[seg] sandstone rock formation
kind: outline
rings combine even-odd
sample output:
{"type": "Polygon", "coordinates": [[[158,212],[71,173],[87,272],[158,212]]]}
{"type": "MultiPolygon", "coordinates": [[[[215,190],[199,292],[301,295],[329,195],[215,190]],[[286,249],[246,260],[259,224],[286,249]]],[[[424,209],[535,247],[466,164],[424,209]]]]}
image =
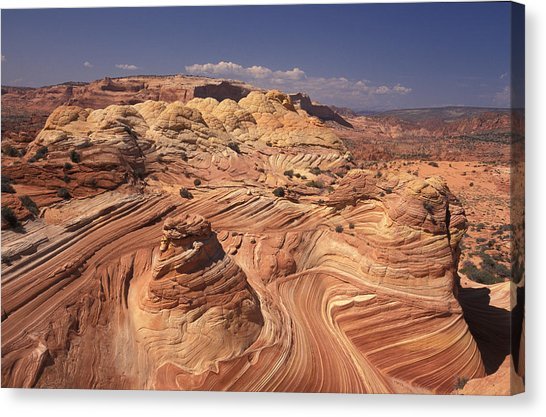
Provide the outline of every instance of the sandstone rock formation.
{"type": "MultiPolygon", "coordinates": [[[[175,102],[186,103],[195,98],[211,98],[220,102],[226,99],[239,101],[253,91],[263,91],[251,85],[232,80],[221,80],[204,77],[177,74],[179,75],[153,76],[148,75],[114,78],[106,78],[88,83],[72,82],[38,88],[2,86],[2,126],[3,150],[8,144],[24,152],[26,144],[32,141],[43,126],[45,121],[53,110],[60,106],[74,106],[90,109],[102,109],[112,105],[132,105],[148,101],[175,102]]],[[[303,108],[323,120],[335,120],[339,123],[346,123],[343,118],[332,111],[329,107],[315,105],[316,109],[320,107],[321,112],[313,112],[310,106],[303,108]]]]}
{"type": "MultiPolygon", "coordinates": [[[[3,174],[11,177],[14,204],[23,193],[35,201],[38,213],[13,205],[21,223],[19,231],[4,225],[2,249],[2,386],[35,387],[391,393],[451,393],[460,379],[476,380],[487,376],[483,344],[469,326],[471,311],[484,307],[461,288],[457,271],[461,238],[467,226],[463,208],[442,178],[357,169],[343,142],[324,122],[302,109],[286,93],[253,91],[239,99],[193,98],[184,102],[154,99],[93,109],[85,105],[64,105],[53,111],[23,158],[3,159],[3,174]]],[[[137,78],[123,90],[136,96],[142,89],[137,78]]],[[[102,85],[106,95],[121,88],[113,80],[102,85]]]]}

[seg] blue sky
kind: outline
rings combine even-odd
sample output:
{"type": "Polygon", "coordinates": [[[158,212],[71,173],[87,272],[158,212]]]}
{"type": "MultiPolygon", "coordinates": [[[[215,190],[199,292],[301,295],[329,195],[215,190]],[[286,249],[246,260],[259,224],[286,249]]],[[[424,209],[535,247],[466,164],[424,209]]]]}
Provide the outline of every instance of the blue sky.
{"type": "Polygon", "coordinates": [[[303,90],[320,102],[359,109],[405,108],[452,105],[505,106],[509,105],[510,54],[510,4],[499,3],[453,3],[216,7],[2,10],[2,85],[39,86],[70,81],[88,81],[108,76],[187,73],[240,79],[259,86],[287,91],[303,90]]]}

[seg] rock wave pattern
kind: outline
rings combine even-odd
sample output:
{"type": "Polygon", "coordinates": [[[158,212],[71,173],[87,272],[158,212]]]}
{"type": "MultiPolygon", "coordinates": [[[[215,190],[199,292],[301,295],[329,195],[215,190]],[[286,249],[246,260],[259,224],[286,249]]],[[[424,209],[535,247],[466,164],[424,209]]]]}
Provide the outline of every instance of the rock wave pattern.
{"type": "Polygon", "coordinates": [[[6,166],[18,189],[21,183],[41,207],[39,217],[24,224],[25,232],[5,231],[2,252],[2,386],[21,387],[381,393],[452,393],[459,378],[469,379],[486,377],[482,356],[458,301],[459,242],[467,227],[463,209],[441,178],[374,172],[356,168],[342,141],[320,120],[295,107],[288,96],[278,92],[252,92],[238,101],[197,98],[185,104],[150,101],[134,105],[113,105],[99,111],[64,105],[53,112],[33,143],[27,156],[47,146],[47,157],[33,162],[25,160],[6,166]],[[71,200],[56,199],[45,180],[61,174],[72,150],[80,159],[69,171],[71,200]]]}

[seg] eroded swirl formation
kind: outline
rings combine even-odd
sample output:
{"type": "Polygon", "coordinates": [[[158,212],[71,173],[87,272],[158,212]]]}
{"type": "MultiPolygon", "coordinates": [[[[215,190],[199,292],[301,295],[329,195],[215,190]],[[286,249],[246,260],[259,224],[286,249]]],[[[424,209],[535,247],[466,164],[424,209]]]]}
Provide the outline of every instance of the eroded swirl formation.
{"type": "Polygon", "coordinates": [[[218,370],[218,363],[238,356],[254,342],[260,332],[263,321],[257,298],[248,284],[244,273],[223,250],[211,228],[209,223],[200,216],[184,214],[177,217],[168,218],[164,224],[160,252],[154,260],[151,273],[139,277],[132,285],[129,296],[129,310],[137,342],[140,344],[139,353],[146,352],[146,359],[156,367],[163,363],[177,366],[188,372],[198,374],[208,370],[218,370]]]}
{"type": "MultiPolygon", "coordinates": [[[[25,224],[26,234],[7,233],[3,243],[2,300],[2,381],[4,386],[390,393],[395,392],[449,393],[459,379],[485,377],[482,357],[457,299],[458,277],[459,242],[467,226],[462,207],[440,177],[419,178],[414,175],[356,169],[342,143],[322,122],[293,107],[285,94],[255,92],[239,100],[195,99],[186,104],[153,102],[95,110],[64,107],[55,112],[30,149],[48,146],[50,156],[34,165],[38,181],[16,163],[11,168],[28,189],[35,189],[42,212],[37,220],[25,224]],[[63,164],[71,148],[79,152],[83,162],[74,169],[70,192],[77,198],[59,203],[38,183],[63,164]],[[101,186],[89,193],[85,183],[95,171],[101,186]],[[121,187],[125,171],[133,176],[121,187]]],[[[482,304],[470,304],[479,313],[482,304]]]]}

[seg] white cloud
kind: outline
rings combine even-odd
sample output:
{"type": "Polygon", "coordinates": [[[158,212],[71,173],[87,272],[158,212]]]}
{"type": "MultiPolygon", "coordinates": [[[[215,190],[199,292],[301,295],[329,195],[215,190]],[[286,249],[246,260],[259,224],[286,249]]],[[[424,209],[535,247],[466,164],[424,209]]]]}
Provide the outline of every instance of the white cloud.
{"type": "Polygon", "coordinates": [[[499,76],[499,80],[500,78],[501,80],[507,77],[508,75],[508,73],[506,72],[504,73],[503,73],[499,76]]]}
{"type": "Polygon", "coordinates": [[[275,70],[262,66],[255,66],[245,67],[237,63],[222,61],[217,63],[196,64],[185,67],[186,73],[190,74],[217,77],[235,78],[263,88],[277,88],[289,93],[294,92],[305,92],[313,99],[325,103],[359,107],[381,104],[381,100],[410,93],[413,89],[397,84],[393,86],[381,85],[377,86],[367,80],[350,80],[344,77],[314,77],[307,74],[301,69],[296,67],[289,70],[275,70]]]}
{"type": "Polygon", "coordinates": [[[391,89],[388,87],[384,85],[380,86],[375,89],[375,94],[387,94],[391,92],[391,89]]]}
{"type": "Polygon", "coordinates": [[[413,90],[410,88],[406,87],[399,84],[397,84],[393,87],[393,91],[400,94],[407,94],[411,92],[413,90]]]}
{"type": "Polygon", "coordinates": [[[511,89],[509,85],[507,85],[500,91],[495,94],[492,101],[494,105],[501,107],[510,107],[511,91],[511,89]]]}
{"type": "Polygon", "coordinates": [[[305,78],[305,72],[298,68],[297,67],[287,71],[275,71],[263,66],[258,66],[244,67],[235,63],[222,61],[216,64],[211,63],[203,64],[196,64],[185,67],[187,73],[197,74],[218,75],[236,77],[247,79],[274,79],[281,80],[285,79],[292,80],[297,80],[305,78]]]}
{"type": "Polygon", "coordinates": [[[6,61],[6,57],[3,55],[1,55],[1,60],[2,62],[6,61]]]}
{"type": "Polygon", "coordinates": [[[93,66],[89,61],[85,61],[83,64],[84,67],[88,68],[92,68],[93,66]]]}
{"type": "Polygon", "coordinates": [[[116,64],[115,67],[119,69],[133,71],[139,69],[139,67],[135,65],[131,64],[116,64]]]}

